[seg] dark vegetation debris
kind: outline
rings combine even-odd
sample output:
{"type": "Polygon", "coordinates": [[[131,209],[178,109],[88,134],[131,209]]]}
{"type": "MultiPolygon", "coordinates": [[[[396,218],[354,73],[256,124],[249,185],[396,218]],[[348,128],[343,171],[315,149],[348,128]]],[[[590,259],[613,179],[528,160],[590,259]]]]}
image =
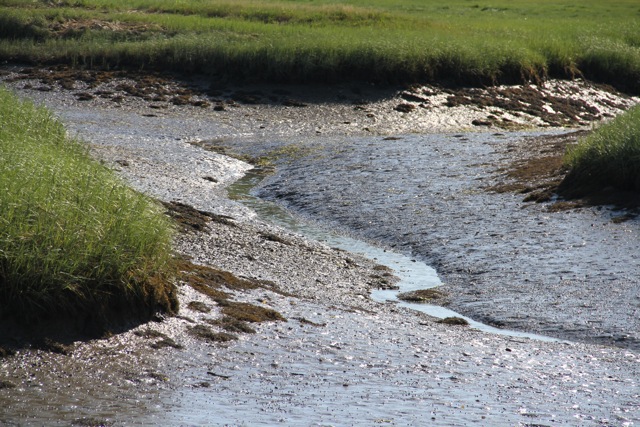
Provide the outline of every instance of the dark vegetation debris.
{"type": "Polygon", "coordinates": [[[206,304],[199,301],[192,301],[187,304],[187,306],[189,309],[203,313],[208,313],[211,311],[211,307],[210,307],[206,304]]]}
{"type": "Polygon", "coordinates": [[[226,225],[235,227],[236,225],[232,217],[213,213],[196,209],[186,204],[179,202],[174,201],[170,202],[161,202],[167,210],[167,214],[177,222],[183,231],[203,231],[208,230],[207,223],[211,221],[226,225]]]}
{"type": "Polygon", "coordinates": [[[242,321],[256,323],[268,321],[287,321],[281,314],[274,310],[269,308],[257,306],[249,303],[229,301],[230,300],[221,300],[217,303],[222,307],[222,313],[227,316],[242,321]]]}
{"type": "MultiPolygon", "coordinates": [[[[205,266],[194,264],[186,260],[180,260],[181,279],[197,291],[209,297],[221,308],[222,318],[206,321],[211,325],[221,328],[228,332],[237,333],[255,333],[255,330],[247,324],[272,321],[287,321],[282,315],[273,309],[243,302],[230,301],[232,291],[243,291],[259,289],[267,289],[271,291],[278,292],[277,288],[273,282],[242,278],[236,276],[228,272],[205,266]]],[[[203,328],[195,329],[191,328],[191,333],[210,341],[224,341],[224,336],[209,336],[203,328]]],[[[196,304],[190,303],[190,308],[195,308],[196,304]]],[[[208,308],[205,304],[198,303],[198,307],[201,305],[208,308]]]]}
{"type": "Polygon", "coordinates": [[[303,317],[294,317],[293,319],[298,321],[300,323],[305,325],[309,325],[317,327],[322,327],[326,326],[326,323],[317,323],[307,319],[303,317]]]}
{"type": "Polygon", "coordinates": [[[208,327],[204,325],[195,325],[197,326],[189,327],[188,330],[189,334],[200,340],[207,341],[215,343],[224,343],[236,340],[239,338],[235,335],[223,332],[214,332],[208,327]]]}
{"type": "Polygon", "coordinates": [[[415,105],[406,103],[402,103],[393,108],[395,109],[394,110],[399,112],[406,113],[412,112],[416,107],[415,105]]]}
{"type": "MultiPolygon", "coordinates": [[[[76,90],[81,84],[85,86],[87,90],[76,93],[77,100],[88,101],[98,97],[116,102],[121,102],[125,96],[135,97],[154,104],[156,108],[167,108],[156,104],[162,102],[177,105],[188,105],[205,108],[211,105],[208,101],[198,98],[195,91],[186,84],[176,83],[175,76],[166,73],[152,72],[137,72],[133,70],[119,70],[115,71],[103,70],[89,70],[75,69],[66,65],[56,65],[46,68],[24,68],[19,76],[11,80],[36,80],[41,84],[35,88],[42,91],[50,91],[57,87],[67,90],[76,90]],[[118,84],[111,89],[98,89],[99,86],[109,83],[115,79],[127,79],[126,81],[118,84]]],[[[28,87],[34,87],[30,83],[28,87]]]]}
{"type": "Polygon", "coordinates": [[[398,299],[409,302],[416,302],[420,303],[443,299],[446,295],[442,292],[436,289],[424,289],[422,290],[417,290],[398,294],[398,299]]]}
{"type": "Polygon", "coordinates": [[[458,317],[447,317],[443,319],[442,319],[436,322],[439,323],[454,326],[468,326],[469,322],[466,320],[462,318],[458,317]]]}
{"type": "Polygon", "coordinates": [[[208,375],[220,378],[227,380],[231,378],[231,376],[225,375],[220,374],[212,372],[213,371],[208,371],[207,373],[208,375]]]}
{"type": "Polygon", "coordinates": [[[228,332],[235,333],[249,333],[251,334],[256,333],[256,330],[249,326],[246,322],[233,317],[225,316],[219,319],[209,320],[206,322],[212,325],[220,327],[228,332]]]}
{"type": "MultiPolygon", "coordinates": [[[[472,105],[484,108],[499,108],[511,112],[525,113],[543,120],[547,125],[556,127],[573,126],[603,118],[597,108],[589,105],[586,101],[544,94],[532,86],[522,87],[489,87],[481,89],[473,88],[466,88],[450,90],[451,94],[448,98],[446,105],[452,107],[463,105],[472,105]]],[[[484,121],[479,121],[473,124],[489,126],[499,119],[494,117],[484,121]]]]}
{"type": "Polygon", "coordinates": [[[147,329],[135,331],[134,334],[143,338],[148,339],[154,339],[161,338],[161,339],[149,345],[154,349],[161,349],[167,347],[178,349],[182,349],[184,347],[177,343],[171,338],[165,334],[159,331],[148,328],[147,329]]]}
{"type": "Polygon", "coordinates": [[[169,347],[176,349],[182,349],[185,347],[184,346],[174,341],[172,338],[166,337],[154,343],[150,344],[150,347],[154,349],[160,349],[164,348],[169,347]]]}

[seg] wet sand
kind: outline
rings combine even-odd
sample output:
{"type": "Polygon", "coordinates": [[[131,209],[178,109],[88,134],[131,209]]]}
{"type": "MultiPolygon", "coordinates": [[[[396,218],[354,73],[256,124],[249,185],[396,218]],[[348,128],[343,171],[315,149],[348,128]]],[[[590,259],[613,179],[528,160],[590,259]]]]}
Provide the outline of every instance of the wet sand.
{"type": "MultiPolygon", "coordinates": [[[[216,113],[194,106],[150,108],[148,101],[127,98],[116,106],[101,99],[79,102],[72,92],[24,90],[18,92],[48,104],[67,124],[71,133],[86,139],[95,155],[117,169],[133,186],[165,201],[176,201],[232,218],[231,224],[211,220],[204,231],[180,234],[175,248],[198,263],[214,266],[244,276],[272,282],[276,287],[233,292],[235,299],[278,310],[288,321],[256,324],[257,334],[238,334],[238,340],[223,344],[201,341],[188,333],[189,329],[220,317],[222,306],[180,283],[181,316],[146,325],[108,339],[75,344],[70,356],[29,349],[1,359],[0,422],[8,424],[148,425],[160,422],[171,425],[415,425],[430,422],[436,425],[632,425],[640,420],[640,357],[637,350],[578,343],[552,343],[504,337],[437,323],[433,318],[369,300],[369,292],[380,284],[372,277],[379,274],[375,263],[310,241],[258,221],[250,210],[227,199],[224,189],[249,167],[246,163],[202,149],[195,142],[209,141],[246,154],[271,151],[271,157],[294,165],[325,146],[326,140],[309,152],[289,148],[285,157],[272,155],[275,148],[313,140],[319,125],[341,115],[344,122],[353,120],[353,105],[335,104],[303,107],[246,105],[216,113]],[[166,335],[183,347],[152,348],[160,339],[158,334],[141,333],[150,329],[166,335]],[[210,308],[208,313],[192,308],[194,300],[210,308]]],[[[439,247],[446,278],[468,278],[470,273],[457,265],[446,271],[454,256],[483,265],[490,259],[504,266],[510,251],[475,251],[463,240],[439,247]]],[[[375,142],[413,128],[411,119],[399,113],[377,129],[375,142]]],[[[522,209],[521,196],[484,193],[483,197],[510,198],[478,216],[529,211],[522,209]]],[[[443,150],[442,159],[451,165],[466,145],[453,135],[434,147],[443,150]]],[[[469,223],[441,224],[440,233],[459,231],[471,237],[479,220],[469,216],[469,223]]],[[[355,137],[372,132],[342,124],[325,133],[355,137]]],[[[448,279],[450,297],[465,301],[467,289],[448,279]]],[[[480,144],[489,156],[508,159],[508,151],[491,144],[480,144]]],[[[528,244],[531,235],[523,232],[504,239],[528,244]]],[[[460,205],[472,192],[458,191],[464,198],[447,200],[446,206],[460,205]]],[[[495,175],[494,164],[488,160],[481,178],[495,175]]],[[[558,228],[553,234],[574,236],[574,229],[558,228]]],[[[570,212],[564,221],[584,221],[570,212]]],[[[464,186],[451,175],[448,186],[464,186]]],[[[608,234],[608,218],[597,221],[608,234]]]]}

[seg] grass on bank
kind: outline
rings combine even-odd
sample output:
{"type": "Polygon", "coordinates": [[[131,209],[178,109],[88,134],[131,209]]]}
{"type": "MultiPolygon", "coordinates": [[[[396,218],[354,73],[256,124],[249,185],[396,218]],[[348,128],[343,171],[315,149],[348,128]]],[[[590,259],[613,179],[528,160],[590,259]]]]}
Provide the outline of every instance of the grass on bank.
{"type": "Polygon", "coordinates": [[[99,324],[126,319],[145,319],[158,311],[173,312],[178,307],[173,285],[167,280],[171,271],[171,224],[159,207],[148,198],[130,189],[117,179],[112,171],[90,158],[83,145],[67,137],[64,127],[43,108],[37,107],[0,88],[0,318],[11,318],[27,322],[39,319],[73,317],[99,324]]]}
{"type": "Polygon", "coordinates": [[[559,77],[581,76],[610,84],[631,92],[640,92],[640,8],[637,0],[584,0],[580,2],[565,0],[374,0],[305,0],[59,0],[0,0],[0,59],[36,63],[69,63],[81,66],[109,68],[128,67],[202,73],[248,80],[272,82],[329,82],[355,80],[389,83],[440,81],[468,84],[488,84],[559,77]]]}
{"type": "Polygon", "coordinates": [[[608,123],[600,125],[597,129],[568,152],[565,162],[571,170],[563,183],[564,187],[578,193],[587,192],[591,189],[598,188],[613,187],[622,190],[640,191],[640,106],[636,106],[608,123]]]}

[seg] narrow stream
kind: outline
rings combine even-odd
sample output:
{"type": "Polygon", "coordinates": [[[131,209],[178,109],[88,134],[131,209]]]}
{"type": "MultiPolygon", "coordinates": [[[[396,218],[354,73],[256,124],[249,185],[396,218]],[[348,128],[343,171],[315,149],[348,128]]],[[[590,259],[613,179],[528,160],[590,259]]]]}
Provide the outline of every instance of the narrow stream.
{"type": "Polygon", "coordinates": [[[228,195],[230,199],[237,201],[255,211],[259,218],[273,224],[311,239],[325,243],[329,246],[364,256],[392,269],[401,280],[397,283],[399,290],[376,290],[371,293],[372,299],[378,302],[394,302],[399,306],[422,312],[437,318],[458,317],[467,320],[472,328],[487,332],[514,337],[527,338],[551,342],[559,342],[563,340],[550,337],[523,332],[501,329],[475,321],[454,311],[441,306],[419,303],[413,303],[402,301],[397,298],[400,293],[437,287],[442,283],[435,270],[423,262],[408,256],[373,246],[363,241],[339,235],[323,229],[319,226],[298,220],[285,209],[277,204],[252,195],[252,189],[260,183],[268,174],[257,168],[249,171],[240,179],[228,187],[228,195]]]}

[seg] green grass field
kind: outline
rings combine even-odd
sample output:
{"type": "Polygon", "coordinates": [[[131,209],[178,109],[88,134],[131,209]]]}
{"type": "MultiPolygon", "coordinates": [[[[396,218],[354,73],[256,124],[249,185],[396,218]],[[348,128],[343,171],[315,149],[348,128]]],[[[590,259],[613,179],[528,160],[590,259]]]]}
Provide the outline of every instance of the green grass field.
{"type": "Polygon", "coordinates": [[[45,318],[83,317],[98,325],[129,318],[148,318],[157,311],[172,312],[178,308],[171,278],[172,268],[171,247],[172,227],[162,209],[148,198],[130,189],[117,179],[113,172],[90,158],[83,145],[67,138],[65,128],[45,110],[18,99],[7,91],[0,89],[0,319],[9,317],[27,322],[45,318]]]}
{"type": "Polygon", "coordinates": [[[85,67],[150,69],[200,73],[262,82],[328,82],[359,80],[386,83],[446,82],[461,84],[487,84],[543,79],[550,76],[567,78],[578,76],[610,84],[629,92],[640,93],[640,4],[635,0],[586,0],[578,2],[566,0],[452,0],[445,2],[438,0],[347,0],[338,2],[330,0],[217,0],[0,0],[0,59],[32,63],[67,63],[85,67]]]}

